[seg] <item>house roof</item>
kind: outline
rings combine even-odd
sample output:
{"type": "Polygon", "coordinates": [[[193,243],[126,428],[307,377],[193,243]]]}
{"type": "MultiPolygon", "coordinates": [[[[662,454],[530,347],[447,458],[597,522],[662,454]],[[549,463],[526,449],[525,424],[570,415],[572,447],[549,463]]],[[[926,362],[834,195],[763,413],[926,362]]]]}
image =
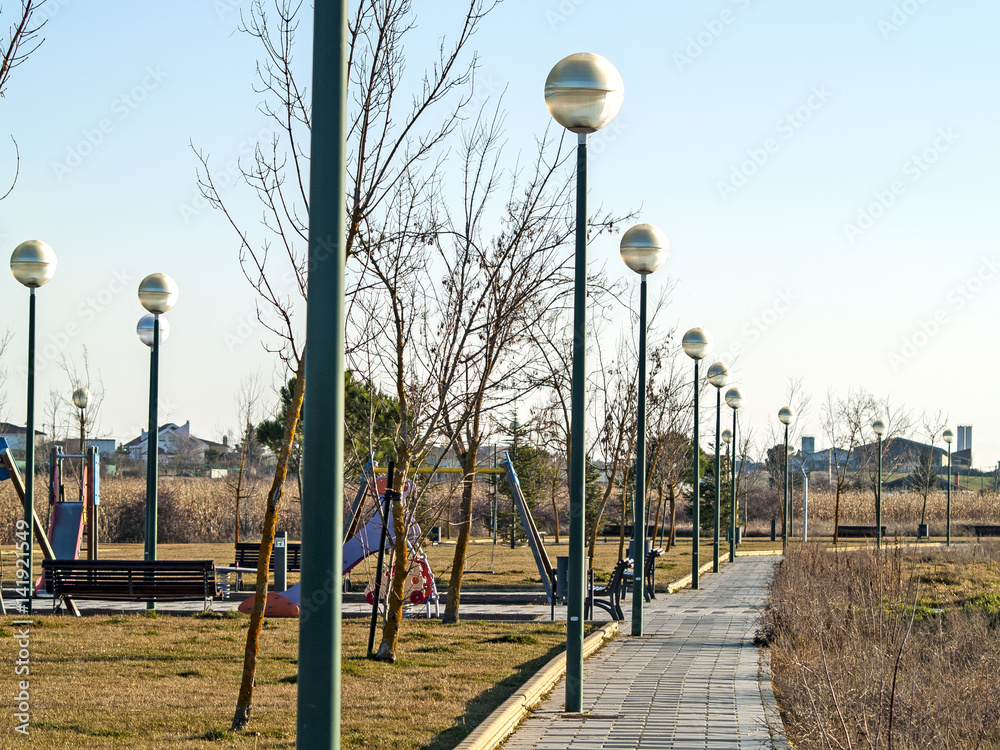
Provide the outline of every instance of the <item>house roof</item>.
{"type": "MultiPolygon", "coordinates": [[[[21,435],[26,433],[26,427],[16,425],[6,422],[0,422],[0,435],[21,435]]],[[[46,436],[45,432],[35,429],[35,436],[46,436]]]]}

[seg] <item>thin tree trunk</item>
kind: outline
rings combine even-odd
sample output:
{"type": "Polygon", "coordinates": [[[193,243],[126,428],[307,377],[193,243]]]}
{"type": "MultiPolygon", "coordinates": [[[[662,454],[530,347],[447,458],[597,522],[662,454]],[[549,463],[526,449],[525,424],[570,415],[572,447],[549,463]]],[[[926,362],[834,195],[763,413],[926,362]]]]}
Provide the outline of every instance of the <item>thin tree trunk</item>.
{"type": "Polygon", "coordinates": [[[662,546],[663,529],[661,525],[661,513],[663,505],[663,497],[664,499],[662,483],[657,488],[657,497],[658,495],[657,506],[655,516],[654,533],[653,537],[656,538],[657,534],[659,535],[659,546],[662,546]]]}
{"type": "Polygon", "coordinates": [[[558,473],[553,472],[553,476],[551,492],[551,497],[553,509],[554,527],[554,544],[560,544],[560,535],[559,517],[557,501],[558,479],[558,473]]]}
{"type": "Polygon", "coordinates": [[[670,519],[669,532],[666,550],[668,552],[675,543],[676,519],[676,498],[673,484],[668,486],[668,495],[670,511],[670,519]]]}
{"type": "Polygon", "coordinates": [[[469,444],[463,462],[463,486],[458,537],[454,554],[449,582],[447,601],[443,622],[450,623],[459,623],[459,611],[465,559],[471,533],[472,509],[474,494],[474,484],[478,451],[478,441],[474,438],[469,444]]]}
{"type": "Polygon", "coordinates": [[[303,401],[305,384],[305,356],[299,358],[296,376],[296,382],[284,430],[281,448],[268,498],[264,519],[257,569],[254,606],[248,629],[241,686],[231,727],[234,732],[243,729],[248,725],[251,713],[255,673],[267,593],[269,568],[276,528],[276,520],[303,401]]]}
{"type": "Polygon", "coordinates": [[[619,544],[618,559],[620,560],[624,558],[625,527],[626,523],[627,505],[627,489],[622,490],[622,501],[621,518],[619,540],[619,544]]]}
{"type": "MultiPolygon", "coordinates": [[[[405,511],[400,491],[392,506],[395,543],[393,550],[394,569],[390,589],[385,623],[383,629],[382,640],[374,658],[379,661],[395,662],[403,607],[402,594],[408,572],[408,554],[405,511]]],[[[405,445],[398,453],[397,475],[400,479],[400,488],[406,480],[411,459],[409,446],[405,445]]],[[[412,503],[415,498],[409,498],[412,503]]]]}
{"type": "Polygon", "coordinates": [[[839,532],[840,512],[841,485],[838,481],[836,492],[835,503],[834,529],[833,540],[834,545],[838,543],[839,532]]]}

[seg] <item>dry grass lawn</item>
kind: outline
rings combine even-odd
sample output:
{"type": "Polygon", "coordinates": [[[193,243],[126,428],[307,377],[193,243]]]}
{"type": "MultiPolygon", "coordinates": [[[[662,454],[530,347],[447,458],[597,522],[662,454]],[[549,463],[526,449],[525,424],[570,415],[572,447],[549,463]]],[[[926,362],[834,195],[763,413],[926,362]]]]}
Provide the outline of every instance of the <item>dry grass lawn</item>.
{"type": "MultiPolygon", "coordinates": [[[[47,748],[294,748],[298,630],[296,619],[266,622],[250,734],[235,736],[228,732],[241,672],[247,617],[211,615],[196,618],[160,616],[37,617],[31,628],[31,733],[29,745],[47,748]]],[[[367,626],[359,621],[345,621],[343,643],[343,748],[450,748],[543,664],[561,651],[565,637],[562,623],[509,624],[472,622],[449,626],[432,620],[409,624],[395,666],[366,660],[367,626]]],[[[14,660],[13,618],[0,618],[3,670],[0,688],[8,706],[16,690],[11,666],[14,660]]],[[[3,747],[14,734],[10,708],[2,719],[3,747]]]]}

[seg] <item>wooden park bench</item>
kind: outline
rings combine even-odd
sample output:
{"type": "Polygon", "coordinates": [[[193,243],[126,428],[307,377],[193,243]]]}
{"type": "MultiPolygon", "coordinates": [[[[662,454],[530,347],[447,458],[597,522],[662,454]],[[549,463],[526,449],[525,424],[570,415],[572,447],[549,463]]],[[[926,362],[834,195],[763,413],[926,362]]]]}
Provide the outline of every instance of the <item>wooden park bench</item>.
{"type": "Polygon", "coordinates": [[[216,584],[214,562],[210,560],[194,561],[161,560],[155,561],[120,560],[42,560],[46,591],[54,597],[54,605],[62,598],[121,601],[203,601],[206,609],[219,594],[216,584]]]}
{"type": "Polygon", "coordinates": [[[982,537],[995,537],[1000,536],[1000,525],[973,525],[972,527],[974,530],[978,541],[982,537]]]}
{"type": "MultiPolygon", "coordinates": [[[[855,538],[864,537],[877,537],[877,526],[839,525],[838,538],[847,537],[855,538]]],[[[887,538],[887,526],[881,526],[881,534],[882,538],[887,538]]]]}
{"type": "Polygon", "coordinates": [[[625,587],[626,571],[631,568],[633,561],[627,558],[617,562],[608,584],[601,588],[596,588],[593,584],[589,587],[585,605],[584,619],[591,619],[595,605],[605,610],[611,615],[613,620],[620,621],[626,619],[619,603],[625,587]]]}
{"type": "MultiPolygon", "coordinates": [[[[259,559],[260,547],[260,542],[240,542],[235,544],[235,561],[232,567],[239,568],[255,568],[259,559]]],[[[301,571],[301,542],[287,542],[287,572],[301,571]]],[[[269,570],[273,572],[274,568],[274,556],[272,552],[269,566],[269,570]]]]}

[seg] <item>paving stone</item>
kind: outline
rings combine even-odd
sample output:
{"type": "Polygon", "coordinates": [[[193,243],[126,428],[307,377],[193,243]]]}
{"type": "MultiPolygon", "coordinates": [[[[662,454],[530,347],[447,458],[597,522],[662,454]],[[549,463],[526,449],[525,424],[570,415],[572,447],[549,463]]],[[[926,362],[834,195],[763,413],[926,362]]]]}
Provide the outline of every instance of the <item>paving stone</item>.
{"type": "Polygon", "coordinates": [[[694,749],[759,750],[772,747],[758,682],[758,649],[752,642],[775,560],[766,558],[740,558],[722,568],[720,573],[702,575],[700,590],[660,596],[646,606],[643,637],[629,637],[630,623],[622,623],[622,635],[584,664],[584,712],[619,715],[615,721],[579,721],[571,733],[557,716],[566,697],[563,681],[504,745],[505,750],[561,750],[568,748],[675,750],[694,749]]]}

